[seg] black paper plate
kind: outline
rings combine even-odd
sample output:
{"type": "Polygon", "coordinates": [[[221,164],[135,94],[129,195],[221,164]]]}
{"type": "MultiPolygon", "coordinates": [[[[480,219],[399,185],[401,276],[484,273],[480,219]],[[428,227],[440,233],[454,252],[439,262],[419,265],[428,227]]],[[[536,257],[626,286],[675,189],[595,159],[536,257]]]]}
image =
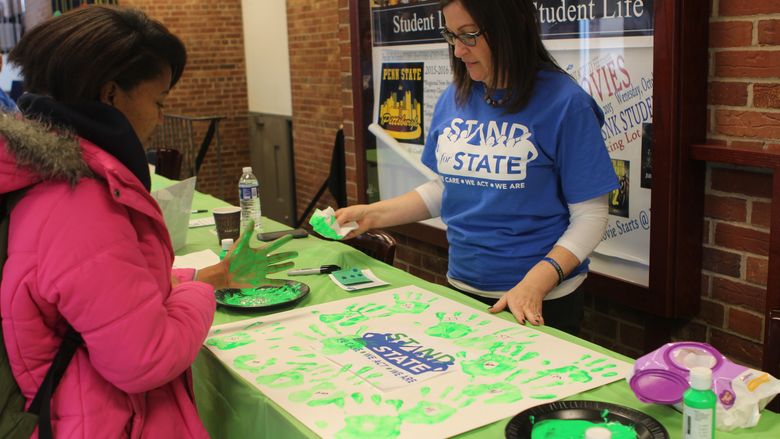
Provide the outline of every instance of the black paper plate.
{"type": "Polygon", "coordinates": [[[610,422],[618,422],[624,425],[635,427],[638,439],[669,439],[668,431],[655,419],[634,409],[610,403],[582,400],[584,401],[559,401],[533,407],[520,413],[511,419],[505,430],[506,438],[511,439],[530,439],[533,426],[529,417],[533,416],[536,423],[545,420],[553,419],[562,420],[584,420],[596,422],[603,422],[602,414],[605,409],[609,412],[605,419],[610,422]]]}
{"type": "MultiPolygon", "coordinates": [[[[230,308],[246,310],[246,309],[265,310],[281,307],[293,304],[300,300],[308,294],[310,290],[309,286],[304,283],[292,280],[286,280],[285,283],[287,285],[300,287],[300,292],[294,297],[281,300],[272,296],[264,303],[258,303],[259,299],[254,301],[254,303],[246,305],[234,304],[225,302],[225,298],[230,294],[240,294],[241,289],[228,288],[215,291],[216,302],[221,305],[230,308]]],[[[274,286],[259,286],[258,288],[270,288],[274,286]]]]}

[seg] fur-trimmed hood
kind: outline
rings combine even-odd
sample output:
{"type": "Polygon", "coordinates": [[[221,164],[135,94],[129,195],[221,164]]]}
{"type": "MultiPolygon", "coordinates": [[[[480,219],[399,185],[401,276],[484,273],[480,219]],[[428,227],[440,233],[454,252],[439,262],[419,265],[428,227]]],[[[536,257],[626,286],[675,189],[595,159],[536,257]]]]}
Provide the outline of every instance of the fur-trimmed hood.
{"type": "Polygon", "coordinates": [[[84,159],[79,141],[72,133],[52,130],[50,125],[40,122],[28,120],[13,114],[1,114],[0,119],[0,193],[6,193],[43,180],[63,180],[75,185],[80,178],[93,175],[84,159]]]}

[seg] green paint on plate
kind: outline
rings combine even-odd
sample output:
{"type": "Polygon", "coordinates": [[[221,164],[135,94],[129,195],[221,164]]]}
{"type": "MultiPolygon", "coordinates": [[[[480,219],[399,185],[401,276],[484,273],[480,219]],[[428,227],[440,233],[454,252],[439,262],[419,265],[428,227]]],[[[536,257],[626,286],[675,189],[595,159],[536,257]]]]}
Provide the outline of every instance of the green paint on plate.
{"type": "Polygon", "coordinates": [[[617,422],[603,423],[595,423],[584,420],[569,420],[547,419],[534,424],[532,430],[531,439],[580,439],[584,437],[586,430],[595,427],[600,427],[607,428],[612,434],[612,439],[636,439],[638,435],[633,427],[624,425],[617,422]]]}
{"type": "Polygon", "coordinates": [[[244,307],[267,306],[284,303],[297,299],[301,294],[301,284],[287,284],[280,286],[262,286],[255,288],[232,289],[226,290],[222,298],[222,302],[229,305],[244,307]]]}

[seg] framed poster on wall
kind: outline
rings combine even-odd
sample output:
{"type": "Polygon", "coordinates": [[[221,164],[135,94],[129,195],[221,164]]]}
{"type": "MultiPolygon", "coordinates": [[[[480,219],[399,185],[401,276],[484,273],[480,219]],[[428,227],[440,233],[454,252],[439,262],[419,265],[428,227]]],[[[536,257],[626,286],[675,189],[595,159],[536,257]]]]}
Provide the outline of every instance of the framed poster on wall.
{"type": "MultiPolygon", "coordinates": [[[[701,258],[701,226],[703,167],[688,158],[689,145],[705,138],[707,2],[703,0],[533,0],[543,41],[560,66],[594,98],[606,116],[602,134],[621,187],[609,195],[610,210],[609,223],[603,240],[592,257],[589,286],[593,293],[665,317],[689,316],[698,306],[701,258]]],[[[399,2],[352,2],[362,20],[356,22],[371,26],[371,50],[356,50],[370,68],[374,95],[370,131],[376,135],[380,198],[388,198],[404,193],[433,176],[418,163],[427,127],[438,96],[451,82],[449,47],[439,35],[444,20],[436,0],[399,2]]],[[[406,229],[405,233],[427,237],[437,233],[445,243],[444,231],[415,227],[406,229]]]]}

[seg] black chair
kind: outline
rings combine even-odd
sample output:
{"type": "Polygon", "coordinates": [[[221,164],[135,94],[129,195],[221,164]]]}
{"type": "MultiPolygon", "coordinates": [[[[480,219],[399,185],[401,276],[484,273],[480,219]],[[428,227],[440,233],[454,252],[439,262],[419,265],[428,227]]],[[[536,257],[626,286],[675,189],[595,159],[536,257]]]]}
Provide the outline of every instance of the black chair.
{"type": "Polygon", "coordinates": [[[373,258],[383,262],[389,265],[393,265],[396,247],[397,243],[394,237],[389,233],[382,230],[375,229],[370,230],[355,238],[342,241],[343,243],[351,246],[361,251],[367,255],[373,258]]]}
{"type": "Polygon", "coordinates": [[[175,175],[185,178],[197,175],[214,139],[219,177],[221,180],[221,146],[219,130],[219,123],[223,116],[212,116],[196,117],[166,114],[163,123],[156,131],[151,141],[150,147],[146,158],[157,166],[156,173],[161,175],[175,175]],[[195,140],[195,123],[208,123],[204,136],[198,144],[195,140]],[[175,160],[171,157],[166,159],[159,153],[165,154],[164,150],[174,150],[179,152],[179,157],[175,160]],[[156,154],[157,159],[153,160],[148,156],[156,154]],[[162,159],[162,170],[159,164],[162,159]]]}
{"type": "Polygon", "coordinates": [[[312,211],[320,198],[328,188],[334,198],[338,207],[342,207],[346,206],[346,181],[345,160],[343,127],[340,127],[336,135],[331,159],[329,175],[323,183],[296,223],[294,228],[299,228],[301,226],[312,211]]]}
{"type": "Polygon", "coordinates": [[[159,148],[147,150],[146,154],[148,163],[155,165],[155,173],[174,180],[179,180],[181,176],[182,155],[178,150],[166,148],[159,148]]]}

